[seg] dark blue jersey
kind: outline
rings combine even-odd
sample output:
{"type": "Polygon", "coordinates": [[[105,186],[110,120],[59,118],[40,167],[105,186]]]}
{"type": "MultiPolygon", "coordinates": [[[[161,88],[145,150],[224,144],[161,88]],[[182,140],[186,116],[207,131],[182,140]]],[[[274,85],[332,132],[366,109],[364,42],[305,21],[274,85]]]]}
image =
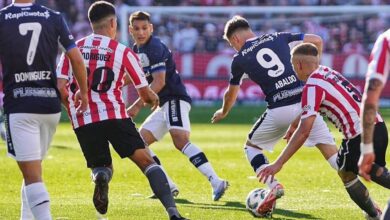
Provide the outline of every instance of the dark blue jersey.
{"type": "Polygon", "coordinates": [[[265,95],[265,99],[268,104],[268,108],[274,108],[288,105],[300,102],[303,84],[297,77],[290,62],[291,57],[290,52],[290,47],[294,42],[303,40],[304,34],[278,33],[268,34],[247,40],[247,41],[239,52],[234,56],[231,68],[231,75],[230,84],[235,85],[239,85],[243,77],[246,75],[257,84],[260,86],[265,95]]]}
{"type": "Polygon", "coordinates": [[[70,33],[68,28],[61,15],[45,7],[35,4],[13,4],[1,10],[0,11],[0,59],[3,67],[4,109],[6,113],[39,113],[44,114],[57,113],[61,111],[60,99],[59,92],[56,86],[56,60],[59,43],[67,50],[75,47],[73,37],[70,33]]]}
{"type": "Polygon", "coordinates": [[[153,74],[157,73],[166,72],[165,81],[165,85],[162,89],[158,94],[160,101],[161,106],[166,102],[170,100],[177,99],[183,100],[191,103],[191,99],[187,93],[186,89],[176,69],[176,66],[172,56],[171,52],[164,43],[162,43],[160,39],[153,36],[152,35],[146,44],[139,47],[136,45],[134,45],[133,50],[137,53],[139,57],[149,84],[153,81],[153,74]]]}

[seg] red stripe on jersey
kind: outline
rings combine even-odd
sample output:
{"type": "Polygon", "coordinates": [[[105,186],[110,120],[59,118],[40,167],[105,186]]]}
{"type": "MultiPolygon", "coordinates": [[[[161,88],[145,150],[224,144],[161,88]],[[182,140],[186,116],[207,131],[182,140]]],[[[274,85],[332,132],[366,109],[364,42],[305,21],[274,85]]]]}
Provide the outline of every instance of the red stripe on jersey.
{"type": "Polygon", "coordinates": [[[350,138],[356,135],[357,132],[356,131],[354,127],[354,123],[352,119],[350,113],[349,115],[348,111],[341,102],[327,91],[324,92],[326,92],[327,100],[332,103],[335,107],[339,109],[345,117],[349,126],[350,130],[349,132],[350,132],[352,136],[348,135],[348,131],[347,130],[345,121],[343,120],[341,116],[334,108],[327,105],[327,110],[331,111],[334,114],[341,124],[343,129],[342,129],[345,136],[345,137],[350,138]]]}
{"type": "Polygon", "coordinates": [[[63,75],[67,74],[65,75],[69,76],[69,69],[70,67],[69,62],[70,62],[67,56],[65,54],[63,55],[64,57],[63,65],[61,69],[61,74],[63,75]]]}
{"type": "MultiPolygon", "coordinates": [[[[115,112],[113,103],[110,101],[108,97],[107,92],[102,92],[104,93],[99,93],[99,95],[104,104],[105,104],[107,113],[108,115],[108,119],[115,119],[115,112]]],[[[108,48],[112,49],[113,53],[108,61],[106,61],[105,66],[112,70],[114,65],[116,49],[119,43],[113,40],[110,40],[109,45],[108,43],[108,48]]],[[[102,73],[102,74],[104,77],[103,81],[104,83],[107,79],[107,72],[106,74],[102,73]]]]}
{"type": "MultiPolygon", "coordinates": [[[[98,105],[92,100],[92,93],[93,91],[89,88],[88,93],[90,110],[92,122],[96,122],[100,121],[98,105]]],[[[88,66],[89,70],[88,77],[89,87],[90,87],[92,86],[93,74],[96,69],[97,65],[97,59],[90,59],[89,62],[88,66]]],[[[99,50],[94,48],[98,48],[98,47],[101,43],[101,39],[98,39],[94,38],[92,43],[93,49],[91,49],[90,54],[92,55],[93,53],[98,54],[99,50]]]]}
{"type": "Polygon", "coordinates": [[[385,36],[382,45],[380,54],[378,60],[377,68],[376,72],[381,74],[384,75],[384,71],[386,63],[387,56],[386,58],[386,56],[389,49],[389,43],[387,38],[385,36]]]}
{"type": "Polygon", "coordinates": [[[130,77],[132,80],[135,86],[139,85],[141,82],[135,69],[133,66],[134,65],[139,65],[139,61],[137,55],[136,55],[128,48],[127,47],[123,55],[123,64],[128,72],[129,72],[130,77]],[[133,62],[131,60],[130,61],[128,56],[129,54],[135,58],[133,62]]]}
{"type": "MultiPolygon", "coordinates": [[[[119,104],[120,102],[120,113],[122,118],[127,118],[130,116],[128,116],[126,111],[126,107],[122,99],[122,95],[121,90],[115,90],[114,93],[116,99],[119,104]]],[[[125,72],[123,64],[120,69],[118,81],[116,86],[123,85],[124,83],[123,78],[124,80],[125,72]]]]}
{"type": "MultiPolygon", "coordinates": [[[[315,74],[310,78],[315,78],[326,81],[332,84],[332,85],[348,102],[356,112],[360,115],[360,107],[358,103],[353,99],[351,95],[353,95],[353,94],[347,92],[346,89],[332,79],[326,80],[319,74],[315,74]]],[[[360,94],[355,94],[355,95],[359,95],[360,97],[360,94]]],[[[352,84],[351,86],[353,86],[352,84]]]]}

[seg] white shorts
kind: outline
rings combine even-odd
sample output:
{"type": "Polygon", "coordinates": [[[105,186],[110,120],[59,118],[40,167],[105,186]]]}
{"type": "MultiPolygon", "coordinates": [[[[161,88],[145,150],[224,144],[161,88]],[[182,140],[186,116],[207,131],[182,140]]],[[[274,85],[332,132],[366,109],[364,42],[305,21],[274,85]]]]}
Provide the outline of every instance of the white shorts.
{"type": "Polygon", "coordinates": [[[150,115],[148,117],[144,122],[141,127],[141,129],[145,129],[150,131],[157,140],[161,140],[168,131],[172,129],[178,129],[185,130],[190,132],[190,126],[189,113],[191,109],[191,105],[187,102],[182,100],[171,100],[167,102],[162,106],[157,109],[150,115]]]}
{"type": "Polygon", "coordinates": [[[49,114],[16,113],[12,113],[6,116],[7,141],[8,155],[18,161],[23,161],[42,160],[48,151],[50,144],[60,118],[61,113],[49,114]]]}
{"type": "MultiPolygon", "coordinates": [[[[274,146],[285,134],[289,126],[293,121],[297,117],[302,113],[301,104],[297,103],[292,105],[280,107],[273,109],[267,109],[260,118],[256,122],[248,136],[248,140],[253,144],[263,149],[271,151],[273,150],[274,146]]],[[[314,146],[318,144],[335,144],[334,139],[321,114],[320,116],[318,113],[309,136],[304,145],[307,146],[314,146]]]]}

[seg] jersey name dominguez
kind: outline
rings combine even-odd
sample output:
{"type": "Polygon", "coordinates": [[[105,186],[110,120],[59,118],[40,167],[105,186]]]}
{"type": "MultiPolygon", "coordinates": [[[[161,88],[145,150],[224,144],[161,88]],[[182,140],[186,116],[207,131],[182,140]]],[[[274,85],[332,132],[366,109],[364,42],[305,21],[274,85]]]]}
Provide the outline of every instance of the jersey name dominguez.
{"type": "Polygon", "coordinates": [[[176,69],[176,66],[173,59],[171,51],[162,43],[160,39],[153,36],[152,35],[145,45],[140,46],[134,45],[133,49],[138,55],[141,61],[142,66],[147,78],[149,85],[153,80],[153,74],[161,72],[166,72],[165,81],[165,85],[158,94],[160,101],[160,107],[169,100],[178,99],[191,103],[191,99],[187,93],[186,89],[176,69]]]}
{"type": "Polygon", "coordinates": [[[124,75],[128,73],[136,89],[140,88],[148,85],[147,81],[143,72],[136,54],[129,48],[106,36],[93,34],[78,41],[77,44],[82,54],[87,69],[88,79],[88,85],[89,109],[81,115],[77,115],[74,101],[74,96],[78,89],[76,81],[72,73],[71,64],[68,58],[63,55],[57,68],[57,76],[68,80],[69,102],[68,113],[71,119],[73,127],[77,128],[84,125],[110,119],[122,119],[129,118],[126,111],[126,107],[122,95],[122,88],[124,85],[124,75]]]}
{"type": "Polygon", "coordinates": [[[293,104],[300,102],[303,84],[297,77],[290,62],[291,57],[290,52],[290,47],[303,40],[304,34],[298,33],[300,34],[283,33],[266,34],[257,37],[249,39],[247,41],[239,52],[235,54],[232,62],[230,84],[233,85],[240,85],[242,80],[246,75],[253,81],[260,86],[265,95],[265,99],[270,109],[293,104]]]}
{"type": "Polygon", "coordinates": [[[61,15],[59,13],[40,5],[34,4],[13,4],[0,11],[0,59],[3,67],[4,107],[5,113],[35,113],[46,114],[57,113],[61,111],[60,98],[59,92],[57,88],[57,80],[55,70],[56,58],[58,50],[58,43],[60,43],[65,50],[70,50],[76,46],[67,26],[61,15]]]}

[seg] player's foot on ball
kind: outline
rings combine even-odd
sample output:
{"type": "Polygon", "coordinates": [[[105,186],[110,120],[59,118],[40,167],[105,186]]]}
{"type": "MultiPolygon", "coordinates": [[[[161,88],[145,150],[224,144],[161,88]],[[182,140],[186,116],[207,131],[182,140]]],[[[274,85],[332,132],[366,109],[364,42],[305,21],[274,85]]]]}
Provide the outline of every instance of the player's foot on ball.
{"type": "Polygon", "coordinates": [[[93,202],[96,209],[100,214],[104,214],[107,213],[108,203],[108,191],[109,187],[108,185],[109,179],[110,177],[104,172],[99,172],[94,175],[93,176],[93,180],[95,184],[95,187],[93,197],[93,202]]]}
{"type": "Polygon", "coordinates": [[[379,206],[375,203],[374,204],[375,208],[377,211],[377,216],[373,217],[369,216],[368,214],[364,212],[365,218],[367,220],[379,220],[381,219],[382,211],[379,206]]]}
{"type": "Polygon", "coordinates": [[[179,216],[179,217],[175,215],[174,215],[170,217],[170,220],[189,220],[189,219],[179,216]]]}
{"type": "Polygon", "coordinates": [[[215,188],[213,188],[212,198],[214,201],[218,201],[224,194],[228,188],[229,186],[229,185],[228,181],[224,180],[221,180],[220,184],[215,188]]]}
{"type": "Polygon", "coordinates": [[[270,189],[265,197],[259,205],[257,209],[258,212],[261,213],[266,213],[274,209],[276,203],[275,201],[280,198],[284,195],[284,188],[279,182],[274,188],[270,189]]]}
{"type": "MultiPolygon", "coordinates": [[[[175,186],[171,188],[171,192],[173,197],[175,198],[178,197],[179,193],[179,191],[177,187],[175,186]]],[[[147,198],[153,199],[157,199],[157,196],[154,194],[153,194],[147,198]]]]}

